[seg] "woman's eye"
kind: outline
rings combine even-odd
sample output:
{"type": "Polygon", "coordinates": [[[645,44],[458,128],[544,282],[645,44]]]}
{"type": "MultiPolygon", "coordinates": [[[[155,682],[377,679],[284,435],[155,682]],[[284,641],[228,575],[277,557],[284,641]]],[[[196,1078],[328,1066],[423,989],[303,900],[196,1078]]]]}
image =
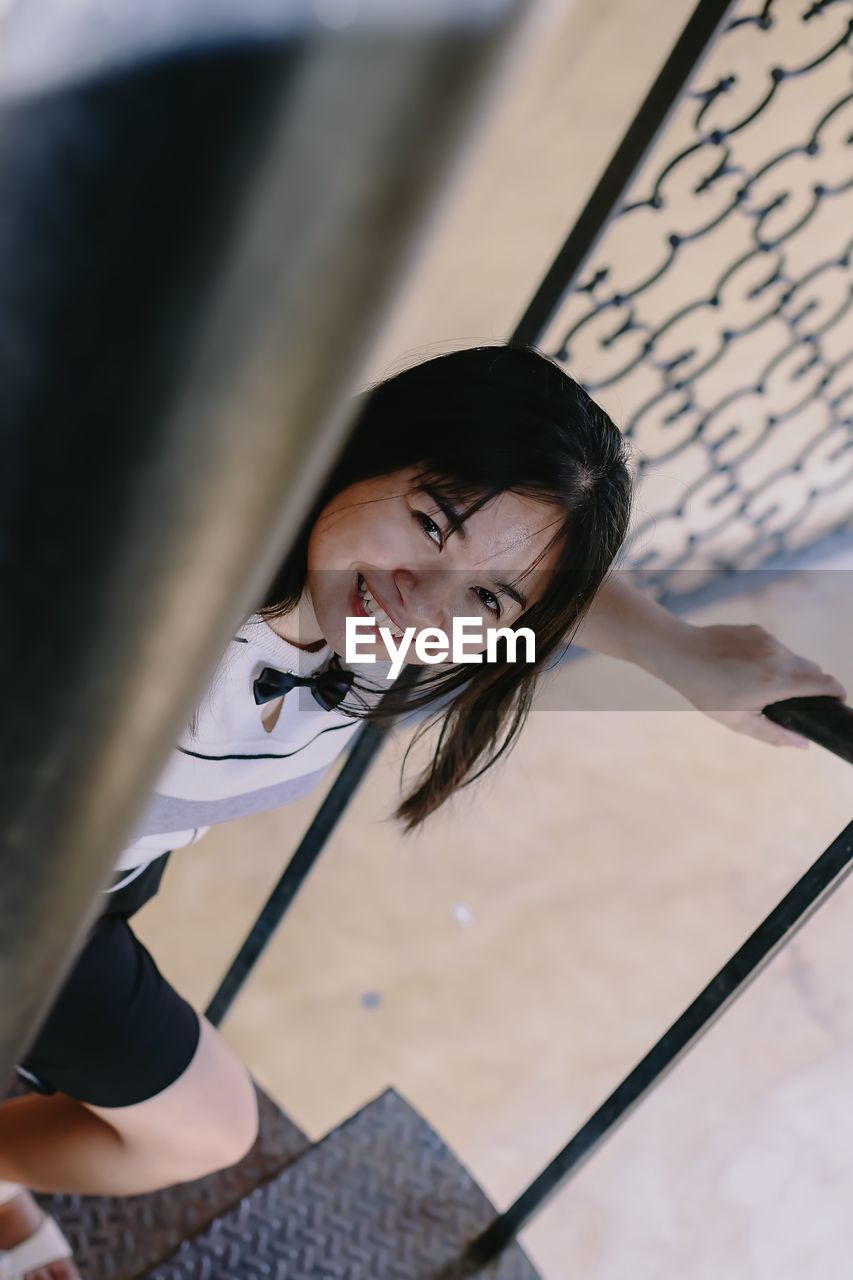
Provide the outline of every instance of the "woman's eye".
{"type": "Polygon", "coordinates": [[[421,525],[427,537],[433,542],[440,547],[444,544],[440,528],[431,518],[424,513],[416,510],[413,514],[421,525]]]}
{"type": "Polygon", "coordinates": [[[500,616],[501,608],[498,598],[490,591],[484,588],[478,587],[473,588],[475,593],[487,609],[496,616],[500,616]]]}

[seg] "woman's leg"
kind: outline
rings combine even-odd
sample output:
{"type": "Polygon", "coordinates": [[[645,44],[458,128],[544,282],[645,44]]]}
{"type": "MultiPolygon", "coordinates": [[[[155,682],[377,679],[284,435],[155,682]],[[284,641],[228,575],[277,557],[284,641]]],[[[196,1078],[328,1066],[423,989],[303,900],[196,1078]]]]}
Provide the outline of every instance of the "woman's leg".
{"type": "MultiPolygon", "coordinates": [[[[20,1270],[18,1246],[33,1254],[32,1240],[38,1236],[44,1216],[27,1189],[16,1194],[16,1185],[42,1191],[132,1194],[187,1181],[237,1162],[253,1143],[257,1125],[256,1096],[249,1074],[217,1032],[167,983],[127,920],[157,890],[168,853],[133,883],[110,898],[105,913],[98,919],[22,1066],[24,1077],[50,1094],[11,1100],[0,1106],[0,1251],[11,1251],[1,1262],[20,1270]]],[[[24,1280],[80,1280],[72,1258],[51,1258],[27,1273],[24,1280]]],[[[48,1253],[64,1251],[50,1241],[43,1246],[48,1253]]]]}
{"type": "Polygon", "coordinates": [[[183,1075],[151,1098],[125,1106],[105,1106],[82,1102],[62,1093],[13,1099],[0,1106],[0,1179],[17,1182],[35,1191],[126,1195],[145,1192],[195,1178],[238,1162],[253,1144],[257,1130],[256,1094],[247,1069],[211,1024],[202,1018],[198,1047],[183,1075]]]}
{"type": "MultiPolygon", "coordinates": [[[[83,1103],[63,1094],[12,1099],[0,1107],[0,1223],[0,1251],[23,1246],[40,1228],[44,1215],[28,1190],[128,1194],[148,1191],[201,1176],[237,1162],[253,1144],[257,1126],[256,1097],[253,1084],[238,1058],[206,1020],[202,1020],[198,1047],[186,1072],[152,1099],[123,1107],[106,1108],[83,1103]],[[12,1182],[22,1185],[21,1193],[14,1196],[12,1182]]],[[[34,1271],[28,1271],[24,1280],[81,1280],[72,1258],[55,1258],[51,1258],[34,1271]]]]}
{"type": "MultiPolygon", "coordinates": [[[[237,1162],[253,1143],[257,1121],[254,1087],[245,1067],[217,1031],[166,981],[149,952],[135,935],[127,919],[126,889],[94,924],[60,992],[21,1065],[30,1079],[48,1089],[50,1096],[17,1098],[0,1106],[0,1178],[40,1191],[133,1194],[188,1180],[237,1162]]],[[[158,884],[163,864],[146,890],[143,886],[142,899],[158,884]]],[[[138,909],[140,893],[131,885],[137,896],[130,909],[138,909]]]]}

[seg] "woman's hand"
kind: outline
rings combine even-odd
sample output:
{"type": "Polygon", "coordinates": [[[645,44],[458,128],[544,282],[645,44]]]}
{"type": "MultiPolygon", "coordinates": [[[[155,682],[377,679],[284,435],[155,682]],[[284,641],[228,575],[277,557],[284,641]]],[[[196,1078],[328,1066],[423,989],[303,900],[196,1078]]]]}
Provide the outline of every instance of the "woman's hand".
{"type": "Polygon", "coordinates": [[[837,679],[827,674],[814,662],[797,655],[760,626],[719,624],[699,627],[685,622],[635,588],[629,580],[631,574],[614,575],[604,583],[574,638],[581,647],[635,663],[676,689],[695,707],[728,728],[772,745],[808,747],[808,740],[761,715],[764,706],[793,697],[829,695],[845,699],[847,694],[837,679]]]}
{"type": "Polygon", "coordinates": [[[697,708],[714,720],[737,732],[777,746],[809,747],[808,740],[761,715],[763,706],[789,698],[825,695],[846,699],[846,691],[836,678],[826,673],[816,663],[794,653],[760,625],[724,625],[688,626],[677,648],[668,655],[667,670],[660,675],[697,708]]]}

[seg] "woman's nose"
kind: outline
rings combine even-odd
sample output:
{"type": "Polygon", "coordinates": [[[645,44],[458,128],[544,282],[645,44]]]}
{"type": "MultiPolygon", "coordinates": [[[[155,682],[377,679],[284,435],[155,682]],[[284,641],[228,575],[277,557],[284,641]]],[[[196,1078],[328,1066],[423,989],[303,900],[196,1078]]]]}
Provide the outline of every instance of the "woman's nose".
{"type": "Polygon", "coordinates": [[[450,599],[450,584],[447,571],[429,570],[415,571],[408,569],[398,569],[394,574],[396,587],[403,604],[404,619],[406,624],[420,628],[431,626],[447,630],[447,622],[452,616],[452,603],[450,599]]]}

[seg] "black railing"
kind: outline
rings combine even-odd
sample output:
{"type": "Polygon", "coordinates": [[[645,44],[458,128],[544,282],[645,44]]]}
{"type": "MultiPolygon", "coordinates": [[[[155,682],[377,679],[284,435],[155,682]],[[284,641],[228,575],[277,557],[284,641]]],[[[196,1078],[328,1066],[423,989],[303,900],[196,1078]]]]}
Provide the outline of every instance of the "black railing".
{"type": "MultiPolygon", "coordinates": [[[[848,534],[852,526],[848,487],[853,479],[853,256],[852,219],[838,219],[826,234],[817,233],[818,211],[853,189],[853,175],[812,183],[804,211],[774,224],[774,216],[794,201],[794,189],[767,192],[767,179],[788,158],[838,160],[850,145],[850,86],[833,87],[831,102],[815,102],[813,122],[796,122],[796,134],[773,135],[763,163],[740,164],[737,137],[768,113],[786,80],[824,69],[850,51],[853,21],[842,7],[820,1],[799,6],[800,23],[830,27],[811,50],[794,46],[794,63],[769,65],[764,93],[760,52],[753,47],[748,78],[758,100],[724,124],[713,116],[739,80],[724,70],[727,51],[738,32],[773,33],[777,20],[791,22],[793,6],[732,4],[719,0],[701,1],[513,336],[516,341],[542,344],[557,358],[583,370],[584,384],[600,398],[617,391],[629,407],[624,433],[644,449],[637,466],[639,494],[644,497],[643,478],[664,460],[677,476],[678,456],[700,449],[706,466],[669,511],[645,500],[650,516],[632,535],[635,549],[651,528],[670,522],[653,550],[629,557],[671,608],[685,608],[704,591],[694,586],[773,560],[778,564],[803,545],[848,534]],[[662,319],[655,312],[654,291],[675,277],[683,251],[736,217],[747,242],[725,268],[709,249],[707,291],[693,303],[677,296],[662,319]],[[699,160],[703,168],[690,193],[698,204],[725,181],[736,184],[730,198],[690,233],[666,221],[665,185],[683,164],[699,160]],[[725,361],[737,344],[776,324],[757,374],[726,385],[725,361]],[[792,421],[801,425],[796,454],[752,478],[749,467],[792,421]],[[616,226],[630,235],[631,265],[642,278],[629,284],[609,260],[616,226]],[[644,210],[657,219],[658,262],[650,262],[631,221],[644,210]],[[680,138],[675,153],[658,134],[677,109],[691,118],[692,139],[680,138]],[[727,315],[726,293],[740,273],[753,314],[744,322],[727,315]],[[675,339],[680,322],[700,314],[706,327],[701,342],[675,339]],[[812,230],[811,260],[790,266],[785,252],[812,230]],[[641,364],[650,384],[639,401],[625,391],[641,364]],[[696,67],[710,52],[713,62],[696,81],[696,67]],[[602,319],[607,330],[582,343],[602,319]],[[688,594],[675,589],[677,579],[692,583],[688,594]],[[788,379],[773,377],[787,361],[788,379]],[[847,131],[830,129],[846,117],[847,131]]],[[[548,1165],[440,1280],[462,1280],[491,1263],[846,878],[853,864],[853,823],[849,824],[548,1165]]],[[[853,763],[853,710],[831,698],[795,698],[764,708],[764,715],[853,763]]],[[[696,290],[697,273],[687,273],[687,283],[696,290]]]]}
{"type": "MultiPolygon", "coordinates": [[[[828,541],[836,548],[851,528],[849,504],[837,499],[853,472],[853,341],[842,340],[853,315],[853,214],[814,239],[812,260],[803,265],[803,237],[815,232],[821,211],[853,187],[853,180],[813,182],[806,210],[779,223],[779,214],[796,201],[795,189],[771,190],[774,175],[792,156],[808,163],[838,161],[848,144],[840,124],[852,96],[831,86],[829,102],[816,103],[812,122],[795,121],[795,133],[772,131],[763,163],[741,161],[739,150],[745,135],[767,121],[783,98],[784,81],[812,74],[816,79],[842,62],[853,28],[839,7],[822,1],[801,4],[798,16],[810,33],[810,50],[794,45],[794,62],[774,62],[774,33],[792,20],[791,7],[701,0],[511,339],[540,347],[570,367],[602,402],[616,394],[625,434],[636,444],[637,489],[649,519],[635,530],[628,558],[667,606],[681,612],[741,569],[789,563],[799,547],[828,541]],[[664,460],[677,482],[678,460],[702,458],[699,478],[680,484],[678,502],[670,508],[648,500],[645,481],[664,460]],[[764,71],[758,47],[751,52],[748,81],[753,100],[723,116],[725,105],[743,94],[743,79],[724,68],[736,41],[745,31],[768,38],[764,71]],[[769,451],[793,423],[803,436],[792,458],[774,465],[769,451]],[[763,345],[757,373],[745,371],[731,355],[759,336],[763,345]],[[693,165],[676,212],[670,213],[667,185],[693,165]],[[631,247],[620,276],[616,240],[622,234],[631,247]],[[734,238],[721,256],[712,239],[722,228],[734,238]],[[682,270],[686,254],[703,249],[701,268],[682,270]],[[652,526],[658,531],[654,548],[644,552],[642,544],[652,526]],[[662,311],[659,296],[674,290],[662,311]],[[645,219],[646,244],[637,227],[645,219]]],[[[536,1179],[450,1269],[441,1280],[473,1275],[494,1259],[741,992],[847,875],[853,857],[853,823],[821,856],[536,1179]]],[[[208,1016],[222,1017],[376,753],[380,738],[360,736],[341,774],[210,1006],[208,1016]]],[[[831,698],[797,698],[765,708],[765,715],[853,763],[853,711],[831,698]]]]}
{"type": "MultiPolygon", "coordinates": [[[[844,54],[853,25],[840,19],[834,6],[818,2],[801,6],[802,22],[812,23],[825,14],[834,24],[821,55],[785,73],[769,75],[767,93],[759,94],[760,106],[723,126],[712,128],[708,113],[734,89],[738,77],[702,71],[711,81],[706,89],[695,84],[697,70],[713,50],[715,63],[727,56],[727,42],[744,30],[766,33],[774,31],[774,2],[766,0],[758,13],[727,0],[701,0],[511,338],[532,345],[565,326],[564,312],[575,303],[583,312],[567,329],[551,355],[572,363],[576,337],[597,317],[629,308],[627,320],[596,342],[604,359],[632,334],[643,333],[642,352],[619,377],[624,378],[643,361],[658,386],[652,399],[629,409],[624,433],[637,441],[640,421],[651,405],[659,405],[674,391],[690,400],[695,418],[690,433],[678,428],[678,446],[664,444],[664,454],[639,456],[637,482],[642,500],[644,477],[662,457],[674,459],[692,444],[706,451],[706,470],[701,480],[688,487],[675,514],[681,524],[681,549],[628,554],[632,566],[643,569],[644,584],[676,612],[724,593],[740,567],[767,564],[780,568],[795,559],[793,546],[786,548],[782,535],[764,536],[765,516],[746,523],[756,535],[726,558],[714,555],[708,532],[688,528],[691,498],[704,513],[703,486],[722,485],[729,497],[736,487],[735,463],[720,455],[739,433],[732,429],[715,436],[709,425],[718,409],[699,412],[695,396],[700,377],[710,368],[721,378],[718,360],[697,363],[695,352],[685,350],[676,362],[658,359],[661,337],[701,304],[678,304],[672,309],[669,322],[654,327],[640,319],[635,309],[668,272],[675,277],[679,247],[702,236],[689,236],[664,228],[660,233],[669,245],[666,263],[638,285],[621,287],[607,256],[609,228],[645,207],[667,211],[661,188],[685,160],[698,155],[708,161],[709,172],[692,193],[698,202],[736,162],[731,158],[721,165],[719,151],[767,112],[786,76],[799,76],[844,54]],[[667,155],[665,126],[681,108],[687,112],[687,130],[695,135],[687,146],[682,139],[674,155],[667,155]],[[655,193],[646,201],[630,197],[640,183],[655,193]]],[[[732,265],[719,272],[709,305],[725,346],[779,317],[787,333],[793,323],[789,306],[798,286],[778,265],[771,277],[752,291],[763,295],[774,282],[778,291],[755,324],[733,336],[720,301],[721,280],[732,275],[732,265]]],[[[817,405],[832,411],[832,422],[843,429],[846,442],[835,451],[852,459],[842,473],[853,481],[853,417],[839,416],[848,397],[853,412],[853,384],[827,405],[828,384],[853,356],[844,356],[814,387],[817,405]]],[[[846,507],[841,521],[815,521],[814,543],[839,547],[852,523],[846,507]]],[[[737,211],[744,219],[748,233],[757,236],[765,217],[740,196],[710,223],[714,228],[737,211]]],[[[821,493],[812,488],[803,459],[798,458],[780,474],[813,501],[821,493]]],[[[620,379],[596,373],[594,343],[583,362],[584,383],[592,389],[617,385],[620,379]]],[[[767,485],[741,492],[737,511],[728,506],[722,524],[735,525],[767,485]]],[[[808,217],[772,242],[758,237],[751,258],[777,250],[809,221],[808,217]]],[[[759,168],[762,174],[771,171],[781,156],[804,149],[774,137],[775,155],[759,168]]],[[[853,274],[848,300],[821,330],[824,335],[847,315],[853,319],[853,274]]],[[[367,771],[360,767],[342,774],[342,786],[355,790],[367,771]]],[[[763,441],[784,420],[782,411],[768,415],[759,435],[763,441]]],[[[271,908],[268,903],[251,935],[268,937],[271,908]]],[[[658,513],[634,532],[633,547],[641,542],[658,513]]],[[[321,808],[310,831],[332,829],[321,808]]],[[[839,110],[838,102],[818,113],[821,127],[839,110]]],[[[348,800],[337,787],[328,802],[338,810],[348,800]]],[[[661,423],[660,440],[669,441],[672,427],[667,415],[661,423]]],[[[742,174],[741,189],[748,194],[758,175],[742,174]]],[[[743,450],[738,461],[745,464],[757,452],[754,442],[743,450]]],[[[843,246],[836,267],[850,267],[848,248],[843,246]]],[[[229,973],[230,1000],[239,988],[235,971],[229,973]]],[[[225,1013],[218,994],[211,1008],[219,1018],[225,1013]]],[[[760,80],[760,64],[753,59],[749,75],[760,80]]],[[[642,246],[634,243],[632,261],[642,261],[642,246]]],[[[707,504],[713,508],[722,502],[722,489],[707,504]]],[[[240,965],[241,982],[249,975],[251,965],[240,965]]],[[[816,336],[808,344],[817,360],[816,336]]],[[[720,399],[737,403],[738,392],[720,399]]],[[[825,189],[816,201],[837,194],[825,189]]],[[[686,400],[675,418],[688,412],[686,400]]],[[[315,858],[322,848],[312,839],[315,858]]],[[[751,583],[748,573],[739,583],[751,583]]],[[[714,534],[721,520],[713,519],[714,534]]]]}
{"type": "Polygon", "coordinates": [[[206,1008],[205,1015],[213,1025],[218,1026],[227,1013],[319,857],[363,778],[371,766],[383,742],[387,727],[368,722],[359,729],[342,767],[302,839],[268,898],[206,1008]]]}
{"type": "MultiPolygon", "coordinates": [[[[847,877],[853,866],[853,825],[852,821],[789,891],[660,1038],[533,1181],[473,1244],[462,1258],[435,1280],[465,1280],[493,1260],[544,1206],[699,1039],[847,877]]],[[[766,708],[764,714],[830,750],[853,765],[853,710],[831,698],[795,698],[766,708]]]]}
{"type": "MultiPolygon", "coordinates": [[[[363,724],[357,732],[342,767],[280,878],[273,889],[205,1010],[205,1015],[214,1026],[221,1023],[319,857],[359,786],[371,767],[393,722],[377,720],[363,724]]],[[[411,686],[418,680],[418,669],[406,667],[393,685],[395,693],[411,686]]]]}
{"type": "Polygon", "coordinates": [[[619,422],[634,447],[638,504],[643,513],[627,550],[631,567],[644,570],[649,589],[671,604],[678,591],[791,554],[823,537],[853,533],[849,492],[853,477],[853,100],[848,76],[853,24],[848,4],[806,0],[701,0],[514,333],[515,341],[535,343],[569,367],[619,422]]]}

